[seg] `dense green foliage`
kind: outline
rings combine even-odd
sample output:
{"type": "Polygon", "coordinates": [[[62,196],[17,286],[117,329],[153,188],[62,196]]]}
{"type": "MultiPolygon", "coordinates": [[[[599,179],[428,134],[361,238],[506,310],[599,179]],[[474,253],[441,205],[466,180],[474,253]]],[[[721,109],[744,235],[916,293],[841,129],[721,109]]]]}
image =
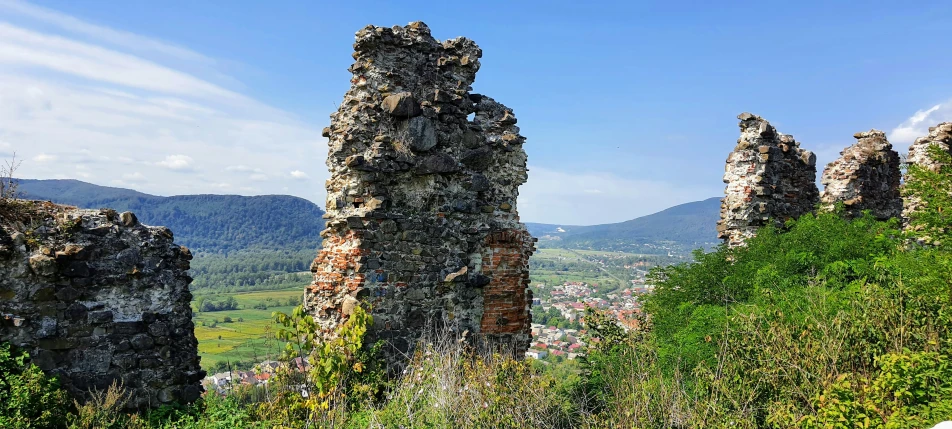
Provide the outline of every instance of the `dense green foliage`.
{"type": "Polygon", "coordinates": [[[191,262],[190,274],[194,279],[191,289],[206,292],[230,292],[280,289],[291,284],[300,286],[308,283],[310,277],[309,266],[316,254],[316,249],[294,251],[282,249],[269,250],[255,249],[222,254],[214,253],[197,253],[191,262]]]}
{"type": "Polygon", "coordinates": [[[62,426],[65,421],[62,411],[70,405],[65,393],[59,389],[58,381],[44,375],[40,369],[30,363],[26,354],[12,347],[7,343],[0,343],[0,394],[0,427],[14,429],[39,428],[52,428],[62,426]]]}
{"type": "Polygon", "coordinates": [[[717,241],[715,225],[719,217],[720,198],[711,198],[705,200],[678,205],[656,213],[620,223],[586,226],[576,226],[527,223],[529,230],[534,236],[541,237],[548,236],[557,238],[552,240],[541,239],[540,243],[545,246],[631,252],[636,253],[666,254],[669,249],[688,250],[700,247],[707,248],[717,241]],[[557,228],[562,228],[565,232],[559,232],[557,228]]]}
{"type": "Polygon", "coordinates": [[[928,155],[937,163],[937,170],[928,169],[916,164],[910,164],[908,168],[909,177],[903,190],[904,196],[923,202],[920,206],[909,215],[910,231],[915,238],[928,243],[948,249],[952,249],[952,194],[949,187],[950,183],[949,179],[952,175],[952,155],[937,145],[933,145],[928,148],[928,155]]]}

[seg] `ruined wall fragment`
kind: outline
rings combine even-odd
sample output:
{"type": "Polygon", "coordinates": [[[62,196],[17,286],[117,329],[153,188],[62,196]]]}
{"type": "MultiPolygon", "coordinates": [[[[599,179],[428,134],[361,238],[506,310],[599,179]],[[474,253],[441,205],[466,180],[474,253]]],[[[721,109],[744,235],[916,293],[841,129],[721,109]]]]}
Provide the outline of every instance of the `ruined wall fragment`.
{"type": "Polygon", "coordinates": [[[47,203],[34,202],[24,205],[24,211],[0,221],[0,342],[9,342],[28,351],[34,363],[46,372],[59,377],[64,387],[77,399],[88,399],[90,390],[104,390],[114,382],[120,382],[128,394],[130,408],[154,407],[169,402],[191,402],[203,392],[200,383],[205,374],[200,368],[191,316],[188,268],[191,255],[188,249],[173,244],[171,231],[163,227],[151,227],[140,224],[131,212],[119,214],[111,210],[79,210],[47,203]]]}
{"type": "Polygon", "coordinates": [[[841,152],[841,157],[827,165],[821,177],[821,183],[825,186],[820,198],[823,209],[832,210],[837,203],[843,203],[846,216],[851,217],[860,216],[863,210],[870,210],[874,217],[883,220],[901,216],[902,202],[899,191],[901,178],[899,157],[888,141],[884,132],[876,130],[854,134],[857,142],[841,152]]]}
{"type": "Polygon", "coordinates": [[[727,185],[721,207],[721,218],[717,225],[718,236],[731,246],[742,245],[746,239],[754,235],[757,229],[768,224],[771,219],[778,224],[813,210],[818,202],[819,192],[815,184],[816,172],[816,156],[811,152],[800,148],[799,143],[790,135],[781,134],[763,118],[749,113],[743,113],[737,117],[740,121],[741,135],[735,148],[728,156],[723,180],[727,185]]]}
{"type": "MultiPolygon", "coordinates": [[[[910,165],[916,165],[923,168],[937,172],[941,164],[929,154],[929,147],[934,145],[939,147],[941,150],[952,153],[952,122],[944,122],[929,128],[929,134],[925,136],[917,138],[910,147],[906,162],[910,165]]],[[[913,213],[920,207],[921,202],[913,198],[904,198],[903,219],[905,224],[908,224],[910,216],[913,213]]],[[[907,175],[905,179],[907,183],[913,179],[907,175]]]]}
{"type": "Polygon", "coordinates": [[[531,293],[528,289],[528,259],[534,249],[533,240],[519,219],[516,207],[519,186],[527,180],[526,156],[513,111],[490,98],[470,92],[482,52],[474,42],[464,37],[438,42],[421,21],[402,27],[385,28],[369,26],[356,33],[352,85],[324,133],[329,139],[327,201],[323,247],[312,266],[316,278],[305,295],[305,307],[328,332],[344,320],[359,299],[370,303],[375,321],[371,337],[386,340],[390,358],[408,350],[426,326],[443,324],[495,344],[504,344],[520,354],[529,346],[531,293]]]}

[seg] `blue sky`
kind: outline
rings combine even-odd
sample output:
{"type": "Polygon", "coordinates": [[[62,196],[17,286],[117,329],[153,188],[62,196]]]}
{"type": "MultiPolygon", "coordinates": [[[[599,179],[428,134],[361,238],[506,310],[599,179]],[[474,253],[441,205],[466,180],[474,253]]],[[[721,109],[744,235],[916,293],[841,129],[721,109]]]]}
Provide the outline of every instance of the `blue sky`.
{"type": "Polygon", "coordinates": [[[723,164],[738,135],[736,115],[746,110],[761,115],[817,153],[821,167],[854,141],[851,134],[873,128],[885,130],[900,152],[929,126],[952,118],[952,56],[948,56],[950,2],[762,2],[727,5],[722,2],[528,2],[108,1],[41,1],[30,3],[0,0],[0,156],[17,151],[25,178],[72,178],[163,195],[191,193],[294,194],[323,204],[326,146],[319,132],[348,87],[353,34],[367,24],[389,26],[422,19],[439,39],[467,36],[483,47],[482,67],[473,88],[513,108],[528,144],[530,175],[520,194],[519,209],[525,221],[578,224],[622,221],[685,202],[723,194],[723,164]]]}

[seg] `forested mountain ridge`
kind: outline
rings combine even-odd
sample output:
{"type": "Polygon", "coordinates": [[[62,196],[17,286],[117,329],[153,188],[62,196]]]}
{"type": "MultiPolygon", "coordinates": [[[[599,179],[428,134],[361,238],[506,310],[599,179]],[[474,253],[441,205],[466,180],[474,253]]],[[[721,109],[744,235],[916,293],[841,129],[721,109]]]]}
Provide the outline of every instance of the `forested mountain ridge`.
{"type": "Polygon", "coordinates": [[[716,223],[719,218],[720,196],[703,200],[677,205],[653,214],[618,223],[586,226],[580,226],[527,223],[528,230],[544,244],[550,246],[650,253],[650,246],[662,243],[666,243],[685,250],[709,247],[717,243],[716,232],[716,223]]]}
{"type": "Polygon", "coordinates": [[[302,251],[315,251],[320,245],[320,231],[324,228],[323,211],[315,204],[305,199],[286,195],[243,196],[233,195],[186,195],[165,197],[151,195],[127,189],[100,186],[75,180],[41,180],[19,179],[19,189],[23,198],[43,200],[85,208],[112,208],[118,211],[133,211],[144,224],[167,226],[172,230],[178,243],[202,252],[223,253],[253,249],[302,251]]]}

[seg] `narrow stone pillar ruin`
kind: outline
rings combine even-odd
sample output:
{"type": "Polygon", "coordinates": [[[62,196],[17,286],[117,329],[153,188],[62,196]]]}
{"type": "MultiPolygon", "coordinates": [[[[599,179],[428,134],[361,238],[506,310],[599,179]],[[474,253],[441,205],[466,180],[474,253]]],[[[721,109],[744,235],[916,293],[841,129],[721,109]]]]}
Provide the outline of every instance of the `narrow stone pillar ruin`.
{"type": "MultiPolygon", "coordinates": [[[[925,136],[917,138],[914,143],[910,146],[906,162],[910,165],[916,165],[930,170],[937,171],[941,164],[930,156],[928,152],[929,147],[933,145],[938,146],[941,150],[952,153],[952,122],[944,122],[929,128],[929,134],[925,136]]],[[[921,203],[913,198],[905,198],[902,214],[904,224],[908,224],[910,215],[918,209],[921,203]]],[[[906,176],[906,184],[911,178],[906,176]]]]}
{"type": "Polygon", "coordinates": [[[899,157],[888,141],[884,132],[876,130],[854,134],[857,142],[842,151],[840,157],[826,166],[821,178],[824,190],[820,198],[822,209],[832,210],[837,203],[843,203],[846,217],[858,217],[865,210],[870,210],[872,215],[878,219],[883,220],[901,216],[903,205],[899,190],[901,178],[899,157]]]}
{"type": "Polygon", "coordinates": [[[814,209],[818,201],[819,193],[815,183],[816,175],[816,156],[811,152],[800,148],[799,143],[790,135],[781,134],[763,118],[749,113],[743,113],[738,116],[741,134],[736,147],[728,156],[723,180],[727,185],[721,207],[721,218],[717,225],[718,237],[732,247],[741,245],[759,229],[772,220],[779,225],[789,219],[794,219],[814,209]]]}
{"type": "Polygon", "coordinates": [[[33,362],[46,373],[59,377],[64,388],[79,400],[89,399],[91,390],[105,391],[114,382],[121,384],[127,394],[127,407],[141,409],[176,402],[191,402],[202,393],[201,381],[206,373],[201,370],[191,312],[188,270],[192,256],[188,249],[175,244],[169,228],[142,226],[131,212],[119,214],[111,210],[81,210],[40,202],[23,204],[22,220],[4,218],[0,223],[0,342],[8,342],[27,351],[33,362]]]}
{"type": "Polygon", "coordinates": [[[482,52],[474,42],[464,37],[438,42],[421,21],[402,27],[365,27],[356,34],[352,84],[324,133],[329,139],[326,228],[322,233],[323,247],[311,267],[316,278],[305,294],[305,307],[328,333],[344,320],[361,300],[370,306],[374,320],[370,341],[381,339],[387,343],[385,353],[392,359],[407,351],[427,328],[442,325],[477,338],[481,344],[501,345],[520,355],[529,347],[531,293],[528,288],[528,260],[534,249],[534,240],[519,219],[516,207],[519,186],[527,181],[526,154],[513,111],[488,97],[470,93],[482,52]]]}

